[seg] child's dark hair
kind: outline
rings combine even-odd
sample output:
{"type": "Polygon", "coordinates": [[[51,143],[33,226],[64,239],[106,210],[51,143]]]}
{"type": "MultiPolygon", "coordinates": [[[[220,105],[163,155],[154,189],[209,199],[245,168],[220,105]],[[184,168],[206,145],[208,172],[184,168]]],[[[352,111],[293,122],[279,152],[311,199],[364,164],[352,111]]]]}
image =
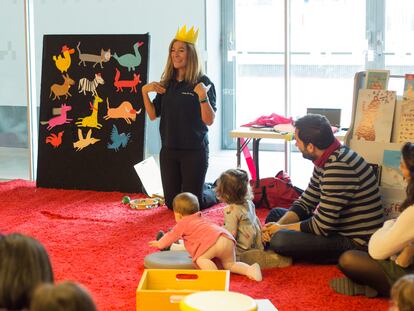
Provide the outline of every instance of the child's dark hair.
{"type": "Polygon", "coordinates": [[[223,201],[228,204],[244,204],[248,199],[252,199],[251,188],[250,189],[249,178],[247,172],[241,169],[229,169],[222,173],[218,179],[217,184],[216,190],[217,197],[223,201]]]}
{"type": "Polygon", "coordinates": [[[391,297],[393,301],[397,306],[400,311],[410,311],[414,310],[414,274],[407,274],[396,281],[392,287],[391,292],[391,297]]]}
{"type": "Polygon", "coordinates": [[[179,213],[184,216],[191,215],[196,213],[200,210],[199,205],[199,203],[197,197],[193,194],[188,192],[184,192],[179,194],[174,198],[173,203],[173,211],[179,213]]]}
{"type": "Polygon", "coordinates": [[[53,273],[49,257],[46,250],[40,242],[28,236],[17,233],[13,233],[3,236],[0,240],[0,309],[17,310],[29,308],[32,296],[35,289],[39,284],[48,282],[52,283],[54,280],[53,273]]]}
{"type": "Polygon", "coordinates": [[[408,207],[409,206],[414,204],[414,144],[409,142],[408,142],[403,145],[401,153],[402,153],[402,159],[404,162],[410,174],[410,178],[409,178],[406,190],[406,198],[403,202],[400,207],[400,211],[402,211],[408,207]]]}
{"type": "Polygon", "coordinates": [[[41,285],[37,288],[33,297],[30,310],[33,311],[47,311],[51,310],[56,311],[97,311],[96,307],[90,295],[86,289],[76,283],[68,281],[66,281],[56,285],[48,284],[41,285]]]}

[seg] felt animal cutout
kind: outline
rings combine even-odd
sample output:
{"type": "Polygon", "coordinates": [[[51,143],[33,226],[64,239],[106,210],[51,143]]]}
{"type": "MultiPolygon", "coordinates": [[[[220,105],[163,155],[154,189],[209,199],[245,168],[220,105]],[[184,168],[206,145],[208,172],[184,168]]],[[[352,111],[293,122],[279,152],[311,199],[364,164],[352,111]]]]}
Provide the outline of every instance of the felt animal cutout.
{"type": "Polygon", "coordinates": [[[381,102],[378,96],[374,96],[373,100],[367,105],[364,101],[362,108],[362,119],[359,124],[356,130],[355,134],[358,140],[363,138],[367,141],[375,141],[376,135],[374,124],[379,113],[379,107],[381,102]]]}
{"type": "Polygon", "coordinates": [[[99,84],[104,84],[104,80],[99,72],[95,76],[94,80],[91,81],[86,78],[85,77],[79,80],[78,89],[80,94],[82,91],[85,96],[87,91],[92,93],[92,95],[96,96],[98,95],[96,89],[99,84]]]}
{"type": "Polygon", "coordinates": [[[62,142],[62,138],[64,131],[62,131],[57,134],[59,135],[57,135],[53,133],[50,135],[46,137],[46,144],[49,143],[55,148],[59,147],[60,146],[62,142]]]}
{"type": "Polygon", "coordinates": [[[50,93],[49,98],[50,98],[53,92],[54,96],[53,100],[57,99],[56,98],[60,99],[60,96],[65,96],[65,100],[69,96],[67,95],[72,96],[69,91],[70,87],[75,83],[73,79],[70,78],[68,74],[64,74],[66,75],[62,75],[62,76],[64,80],[63,84],[53,84],[50,89],[50,93]]]}
{"type": "Polygon", "coordinates": [[[121,146],[124,148],[125,148],[127,144],[130,139],[131,135],[131,133],[119,133],[117,128],[116,125],[113,125],[113,127],[110,138],[112,141],[112,143],[108,143],[107,148],[115,150],[117,152],[121,146]]]}
{"type": "Polygon", "coordinates": [[[67,71],[71,64],[71,57],[70,55],[75,53],[75,50],[73,49],[68,48],[65,44],[61,49],[61,53],[63,53],[63,58],[61,55],[55,56],[52,57],[55,62],[56,67],[61,71],[61,73],[67,72],[67,71]]]}
{"type": "Polygon", "coordinates": [[[107,62],[111,59],[110,49],[106,50],[102,49],[101,48],[100,55],[91,54],[87,54],[81,53],[80,48],[79,49],[81,42],[79,42],[77,46],[77,49],[79,54],[79,58],[80,60],[78,64],[79,66],[82,62],[84,66],[86,66],[85,62],[92,62],[94,63],[93,68],[99,63],[101,67],[102,69],[103,67],[102,62],[107,62]]]}
{"type": "Polygon", "coordinates": [[[89,129],[85,138],[83,138],[82,131],[81,129],[78,129],[78,138],[79,140],[73,143],[74,149],[76,149],[76,151],[80,151],[86,147],[100,141],[100,139],[95,138],[91,137],[92,133],[92,129],[89,129]]]}
{"type": "Polygon", "coordinates": [[[122,118],[128,123],[126,124],[131,124],[131,121],[135,121],[136,119],[136,115],[137,115],[141,112],[141,108],[138,112],[133,108],[131,103],[129,101],[125,101],[120,104],[117,108],[110,108],[109,105],[109,101],[107,97],[107,115],[103,116],[105,120],[112,119],[117,119],[122,118]]]}
{"type": "Polygon", "coordinates": [[[41,121],[40,123],[43,125],[48,124],[48,125],[47,129],[50,131],[52,129],[56,126],[65,124],[69,123],[74,119],[71,119],[67,118],[67,112],[71,110],[73,108],[70,106],[65,105],[67,104],[62,104],[61,106],[61,110],[60,115],[52,118],[48,121],[41,121]]]}
{"type": "Polygon", "coordinates": [[[114,80],[114,86],[118,89],[115,91],[123,91],[123,87],[127,87],[131,88],[130,92],[138,93],[137,92],[136,86],[141,82],[140,79],[140,74],[133,74],[133,80],[119,80],[120,76],[120,71],[116,68],[115,67],[116,72],[114,80]]]}
{"type": "Polygon", "coordinates": [[[121,66],[128,68],[128,71],[135,70],[135,67],[138,67],[141,63],[141,55],[138,49],[140,47],[145,43],[143,42],[138,42],[133,45],[134,53],[135,54],[126,54],[119,56],[115,53],[114,52],[113,56],[118,62],[121,66]]]}
{"type": "Polygon", "coordinates": [[[91,115],[87,116],[83,118],[78,118],[78,121],[76,121],[76,125],[79,127],[91,127],[100,129],[102,126],[102,124],[98,123],[97,119],[98,117],[98,104],[102,102],[103,100],[95,94],[93,105],[90,103],[91,108],[92,112],[91,115]]]}

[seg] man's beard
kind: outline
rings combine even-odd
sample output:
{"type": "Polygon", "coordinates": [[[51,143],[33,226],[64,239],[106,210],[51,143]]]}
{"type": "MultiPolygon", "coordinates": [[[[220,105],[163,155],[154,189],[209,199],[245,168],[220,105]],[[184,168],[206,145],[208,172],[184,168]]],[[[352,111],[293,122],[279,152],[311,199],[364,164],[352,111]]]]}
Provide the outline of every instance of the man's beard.
{"type": "Polygon", "coordinates": [[[309,153],[305,151],[301,151],[303,158],[313,161],[315,161],[317,157],[316,156],[309,153]]]}

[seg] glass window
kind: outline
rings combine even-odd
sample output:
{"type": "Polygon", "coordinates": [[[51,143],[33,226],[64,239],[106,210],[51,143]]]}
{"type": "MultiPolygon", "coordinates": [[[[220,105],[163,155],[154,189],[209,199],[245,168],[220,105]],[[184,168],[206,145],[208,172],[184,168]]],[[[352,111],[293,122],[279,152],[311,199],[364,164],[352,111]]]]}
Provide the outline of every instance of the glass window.
{"type": "MultiPolygon", "coordinates": [[[[392,75],[404,75],[407,73],[414,73],[414,41],[410,39],[414,37],[414,2],[410,0],[402,0],[394,1],[386,0],[385,5],[386,8],[385,13],[384,39],[378,41],[378,53],[382,53],[382,44],[384,49],[384,56],[385,68],[390,70],[392,75]]],[[[404,86],[404,79],[390,79],[389,84],[389,89],[397,91],[397,95],[402,95],[404,86]]]]}
{"type": "Polygon", "coordinates": [[[245,124],[262,115],[268,115],[272,113],[284,114],[284,86],[283,82],[284,72],[284,46],[283,1],[279,0],[252,0],[248,1],[236,1],[236,62],[236,104],[236,125],[245,124]],[[254,106],[254,113],[251,112],[254,106]]]}
{"type": "Polygon", "coordinates": [[[352,107],[353,83],[355,73],[365,69],[365,53],[367,49],[367,44],[365,38],[366,21],[365,2],[358,0],[324,0],[314,1],[292,0],[291,5],[291,97],[291,113],[294,118],[305,115],[308,108],[334,108],[341,109],[341,126],[348,127],[351,121],[352,107]]]}
{"type": "MultiPolygon", "coordinates": [[[[233,0],[233,8],[228,8],[223,25],[228,33],[234,33],[232,45],[227,44],[223,53],[224,82],[233,79],[233,88],[224,90],[223,140],[225,148],[235,147],[233,143],[228,137],[228,131],[255,119],[261,115],[273,113],[284,114],[285,103],[293,119],[307,113],[308,108],[332,108],[341,110],[341,127],[349,127],[351,122],[354,81],[355,73],[369,69],[389,69],[392,75],[403,75],[407,73],[414,73],[414,43],[410,39],[414,33],[414,2],[410,0],[280,0],[233,0]],[[287,15],[288,39],[285,44],[285,17],[287,15]],[[290,54],[290,62],[285,64],[285,54],[287,50],[290,54]],[[289,71],[290,81],[285,80],[284,70],[289,71]],[[232,94],[234,98],[233,103],[229,98],[226,94],[232,94]],[[232,67],[225,66],[231,62],[236,65],[232,67]],[[289,94],[284,95],[285,89],[289,90],[289,94]],[[233,9],[233,15],[227,12],[233,9]]],[[[390,79],[389,88],[401,96],[403,89],[403,79],[390,79]]]]}

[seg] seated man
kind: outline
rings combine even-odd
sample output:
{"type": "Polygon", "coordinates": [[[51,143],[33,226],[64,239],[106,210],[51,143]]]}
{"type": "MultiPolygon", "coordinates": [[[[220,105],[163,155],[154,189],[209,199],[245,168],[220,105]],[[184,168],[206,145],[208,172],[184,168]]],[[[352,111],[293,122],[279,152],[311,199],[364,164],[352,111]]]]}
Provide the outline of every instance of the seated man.
{"type": "Polygon", "coordinates": [[[367,250],[367,243],[371,235],[383,225],[384,215],[376,177],[372,168],[363,158],[346,146],[342,146],[338,140],[333,135],[329,121],[324,116],[309,114],[295,121],[295,133],[296,145],[306,159],[312,160],[315,166],[309,185],[300,198],[294,202],[289,210],[278,208],[272,209],[266,219],[266,223],[263,229],[263,240],[269,243],[269,248],[280,255],[292,257],[292,259],[324,264],[337,263],[338,258],[344,251],[353,249],[360,250],[367,250]]]}

